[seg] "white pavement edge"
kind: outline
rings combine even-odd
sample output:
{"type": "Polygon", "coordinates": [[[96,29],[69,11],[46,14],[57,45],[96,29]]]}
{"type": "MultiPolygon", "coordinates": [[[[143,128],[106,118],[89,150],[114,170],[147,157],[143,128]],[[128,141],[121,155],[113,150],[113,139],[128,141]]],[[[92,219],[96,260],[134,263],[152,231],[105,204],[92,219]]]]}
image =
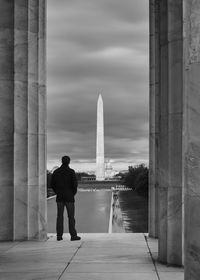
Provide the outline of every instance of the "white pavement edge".
{"type": "Polygon", "coordinates": [[[109,225],[108,229],[108,233],[111,234],[112,232],[112,225],[113,211],[113,206],[112,208],[113,202],[113,191],[111,194],[111,199],[110,212],[109,225]]]}

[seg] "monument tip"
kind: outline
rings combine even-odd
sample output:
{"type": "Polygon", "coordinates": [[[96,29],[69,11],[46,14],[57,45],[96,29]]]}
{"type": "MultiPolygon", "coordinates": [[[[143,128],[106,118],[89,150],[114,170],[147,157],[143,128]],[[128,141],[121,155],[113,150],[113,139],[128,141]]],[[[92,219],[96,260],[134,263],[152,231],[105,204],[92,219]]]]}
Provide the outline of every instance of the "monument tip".
{"type": "Polygon", "coordinates": [[[102,97],[101,92],[98,97],[98,99],[102,99],[102,97]]]}

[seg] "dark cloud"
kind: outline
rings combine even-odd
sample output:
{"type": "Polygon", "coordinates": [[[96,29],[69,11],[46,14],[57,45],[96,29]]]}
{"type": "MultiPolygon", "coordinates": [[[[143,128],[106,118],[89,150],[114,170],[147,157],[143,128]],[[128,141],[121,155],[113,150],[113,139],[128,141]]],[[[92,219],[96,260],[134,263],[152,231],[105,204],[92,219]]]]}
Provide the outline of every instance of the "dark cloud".
{"type": "Polygon", "coordinates": [[[96,105],[98,94],[102,94],[104,102],[105,132],[105,147],[106,157],[113,159],[115,166],[121,168],[130,163],[136,163],[147,160],[148,148],[148,17],[148,1],[133,0],[71,0],[48,0],[48,110],[48,159],[49,165],[53,165],[56,159],[64,153],[69,153],[79,168],[84,162],[86,166],[93,166],[95,155],[96,105]]]}

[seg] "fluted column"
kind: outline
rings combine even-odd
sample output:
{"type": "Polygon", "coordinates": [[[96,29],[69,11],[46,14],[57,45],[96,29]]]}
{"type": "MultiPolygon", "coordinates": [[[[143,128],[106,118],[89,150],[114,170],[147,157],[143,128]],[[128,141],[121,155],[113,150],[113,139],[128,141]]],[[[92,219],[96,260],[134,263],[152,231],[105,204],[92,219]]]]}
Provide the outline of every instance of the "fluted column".
{"type": "Polygon", "coordinates": [[[2,123],[0,127],[0,166],[3,176],[0,176],[0,189],[1,193],[0,200],[1,205],[0,220],[1,225],[0,230],[0,240],[5,240],[46,239],[46,188],[45,184],[46,162],[45,122],[46,108],[46,86],[45,77],[46,73],[45,58],[45,0],[0,0],[1,9],[0,10],[0,60],[1,64],[0,71],[0,102],[0,119],[2,123]]]}
{"type": "Polygon", "coordinates": [[[13,204],[14,196],[14,168],[13,164],[14,160],[14,38],[13,34],[14,28],[14,1],[5,1],[1,0],[0,3],[1,7],[0,12],[0,65],[1,63],[0,72],[0,170],[1,174],[0,179],[0,203],[1,207],[0,216],[0,240],[13,240],[14,220],[13,214],[14,202],[13,204]]]}
{"type": "Polygon", "coordinates": [[[160,77],[159,112],[159,129],[158,140],[159,144],[158,149],[158,198],[159,228],[158,232],[159,238],[158,242],[159,252],[159,261],[166,263],[167,261],[167,226],[168,204],[168,189],[169,181],[168,158],[169,150],[168,127],[168,0],[160,0],[160,30],[159,34],[160,46],[160,77]]]}
{"type": "Polygon", "coordinates": [[[184,5],[185,17],[184,21],[185,51],[185,78],[184,117],[184,148],[185,192],[185,280],[196,280],[200,279],[200,214],[199,216],[200,210],[200,15],[200,0],[185,0],[184,5]]]}
{"type": "Polygon", "coordinates": [[[183,49],[182,28],[183,24],[182,17],[182,0],[175,1],[169,0],[154,1],[152,2],[155,6],[150,9],[151,22],[150,29],[154,35],[151,39],[151,47],[155,52],[151,52],[150,61],[151,72],[150,103],[150,183],[150,215],[152,215],[151,211],[155,209],[157,204],[154,198],[154,209],[151,205],[153,201],[152,196],[152,182],[158,189],[158,213],[159,261],[165,263],[176,265],[182,265],[182,210],[183,206],[182,193],[183,184],[182,153],[183,101],[183,49]],[[156,24],[153,30],[151,25],[156,24]],[[156,172],[152,172],[153,167],[156,172]],[[157,30],[158,35],[155,36],[157,30]],[[155,53],[158,56],[154,57],[155,53]]]}
{"type": "Polygon", "coordinates": [[[46,238],[47,224],[46,226],[47,216],[47,204],[46,206],[47,201],[46,199],[47,195],[46,190],[47,190],[46,186],[47,182],[46,181],[47,177],[46,172],[46,137],[47,133],[46,128],[46,118],[47,114],[46,107],[46,1],[39,1],[39,31],[38,52],[38,56],[39,62],[38,69],[39,67],[38,74],[38,83],[39,87],[38,92],[39,96],[38,100],[39,104],[38,116],[39,128],[38,126],[39,138],[39,147],[38,151],[39,155],[39,164],[38,168],[39,176],[39,198],[40,196],[39,203],[39,238],[42,239],[46,238]]]}
{"type": "Polygon", "coordinates": [[[150,113],[149,126],[150,135],[149,140],[149,227],[149,236],[156,238],[158,237],[158,160],[158,150],[159,116],[159,0],[150,0],[149,10],[150,16],[150,53],[149,51],[150,57],[150,87],[149,110],[150,113]]]}
{"type": "Polygon", "coordinates": [[[182,148],[183,114],[183,36],[182,31],[183,21],[182,23],[183,15],[182,0],[168,0],[168,72],[169,70],[168,79],[168,138],[169,143],[168,162],[169,166],[168,169],[169,173],[168,196],[167,230],[167,264],[182,265],[182,214],[183,202],[182,198],[183,180],[182,157],[182,148]]]}
{"type": "MultiPolygon", "coordinates": [[[[28,12],[29,6],[28,1],[9,1],[15,3],[13,14],[14,18],[13,27],[14,44],[13,53],[13,65],[14,77],[12,82],[14,85],[13,91],[9,93],[13,98],[14,124],[13,131],[14,138],[12,144],[14,149],[13,156],[14,163],[13,172],[13,198],[11,202],[14,208],[13,215],[13,220],[14,226],[12,239],[27,239],[28,233],[28,190],[27,186],[28,174],[28,108],[27,110],[28,102],[28,31],[28,12]]],[[[4,201],[7,201],[6,197],[4,201]]]]}

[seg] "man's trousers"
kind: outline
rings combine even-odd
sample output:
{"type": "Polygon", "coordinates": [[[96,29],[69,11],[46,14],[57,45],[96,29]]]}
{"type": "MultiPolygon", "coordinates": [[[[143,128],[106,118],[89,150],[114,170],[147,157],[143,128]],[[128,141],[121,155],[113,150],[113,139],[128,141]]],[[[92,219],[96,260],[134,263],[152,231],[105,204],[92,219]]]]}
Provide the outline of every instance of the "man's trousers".
{"type": "Polygon", "coordinates": [[[57,202],[57,224],[56,222],[57,237],[62,237],[63,233],[64,212],[64,207],[66,206],[68,217],[68,224],[69,232],[72,238],[73,237],[78,236],[75,228],[75,206],[74,202],[57,202]]]}

